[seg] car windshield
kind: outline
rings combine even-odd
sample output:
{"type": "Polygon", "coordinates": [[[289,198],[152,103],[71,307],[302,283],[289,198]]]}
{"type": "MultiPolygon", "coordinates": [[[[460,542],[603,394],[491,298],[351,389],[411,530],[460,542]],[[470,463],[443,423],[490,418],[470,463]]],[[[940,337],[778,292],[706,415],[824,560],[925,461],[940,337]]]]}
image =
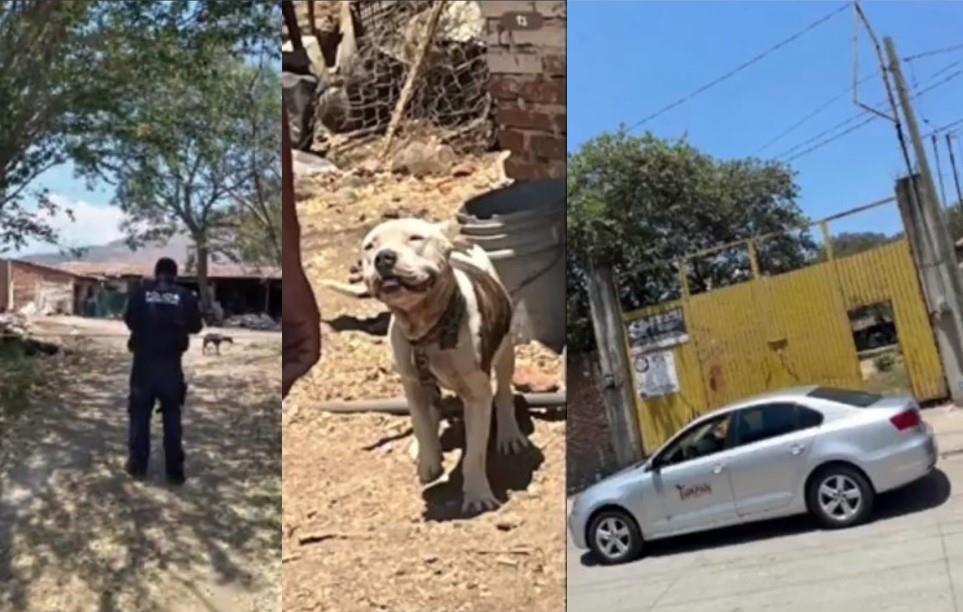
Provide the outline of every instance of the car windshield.
{"type": "Polygon", "coordinates": [[[868,407],[880,401],[883,397],[882,395],[852,390],[840,389],[825,387],[819,387],[806,394],[810,397],[827,400],[849,405],[855,407],[868,407]]]}

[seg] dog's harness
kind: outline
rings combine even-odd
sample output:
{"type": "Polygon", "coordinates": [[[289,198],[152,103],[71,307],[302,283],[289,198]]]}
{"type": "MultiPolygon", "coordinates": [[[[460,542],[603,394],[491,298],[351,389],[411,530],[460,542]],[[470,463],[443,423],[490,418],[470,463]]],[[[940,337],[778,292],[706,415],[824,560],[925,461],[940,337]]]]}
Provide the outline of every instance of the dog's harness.
{"type": "Polygon", "coordinates": [[[442,315],[433,327],[421,337],[410,341],[413,348],[413,360],[420,382],[425,385],[437,386],[437,381],[430,371],[428,364],[428,358],[426,348],[436,343],[444,350],[454,349],[457,345],[461,323],[466,311],[466,301],[464,296],[457,288],[453,293],[446,308],[442,315]]]}

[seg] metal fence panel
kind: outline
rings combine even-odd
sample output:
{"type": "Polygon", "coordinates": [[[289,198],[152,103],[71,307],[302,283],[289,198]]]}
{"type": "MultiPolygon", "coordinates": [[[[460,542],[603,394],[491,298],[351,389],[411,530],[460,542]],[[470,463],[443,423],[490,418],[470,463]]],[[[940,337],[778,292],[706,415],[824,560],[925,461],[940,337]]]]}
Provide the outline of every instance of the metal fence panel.
{"type": "MultiPolygon", "coordinates": [[[[631,364],[651,352],[670,353],[678,392],[648,397],[635,393],[640,426],[649,454],[695,416],[740,399],[783,387],[816,384],[861,388],[863,382],[848,313],[857,308],[883,302],[890,302],[913,394],[921,401],[946,397],[946,387],[939,356],[908,243],[903,239],[852,256],[834,259],[775,276],[763,277],[623,314],[625,325],[682,308],[688,338],[671,346],[642,350],[626,345],[631,364]]],[[[633,367],[633,379],[637,390],[644,386],[642,368],[633,367]]]]}

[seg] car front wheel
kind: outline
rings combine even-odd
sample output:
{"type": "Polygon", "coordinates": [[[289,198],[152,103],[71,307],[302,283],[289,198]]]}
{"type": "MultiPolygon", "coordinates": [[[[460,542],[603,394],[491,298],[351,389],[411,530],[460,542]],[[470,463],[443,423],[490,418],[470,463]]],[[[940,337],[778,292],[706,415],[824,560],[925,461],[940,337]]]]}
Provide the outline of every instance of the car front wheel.
{"type": "Polygon", "coordinates": [[[862,522],[868,518],[874,502],[875,494],[871,485],[862,473],[848,466],[840,465],[829,467],[819,472],[811,481],[807,493],[809,509],[824,526],[831,528],[848,527],[862,522]]]}
{"type": "Polygon", "coordinates": [[[631,560],[638,557],[642,553],[643,543],[641,533],[634,519],[626,512],[614,509],[601,511],[593,518],[588,531],[588,542],[592,550],[603,564],[615,564],[631,560]]]}

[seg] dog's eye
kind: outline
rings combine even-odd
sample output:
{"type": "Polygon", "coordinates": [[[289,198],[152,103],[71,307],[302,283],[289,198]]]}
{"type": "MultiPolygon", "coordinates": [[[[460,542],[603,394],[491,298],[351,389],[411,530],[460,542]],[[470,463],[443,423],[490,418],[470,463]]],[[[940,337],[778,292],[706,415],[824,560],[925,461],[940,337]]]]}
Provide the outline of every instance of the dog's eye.
{"type": "Polygon", "coordinates": [[[364,251],[369,251],[373,248],[374,244],[370,242],[362,246],[364,251]]]}
{"type": "Polygon", "coordinates": [[[414,235],[409,237],[409,241],[412,242],[420,242],[424,241],[424,237],[419,235],[414,235]]]}

